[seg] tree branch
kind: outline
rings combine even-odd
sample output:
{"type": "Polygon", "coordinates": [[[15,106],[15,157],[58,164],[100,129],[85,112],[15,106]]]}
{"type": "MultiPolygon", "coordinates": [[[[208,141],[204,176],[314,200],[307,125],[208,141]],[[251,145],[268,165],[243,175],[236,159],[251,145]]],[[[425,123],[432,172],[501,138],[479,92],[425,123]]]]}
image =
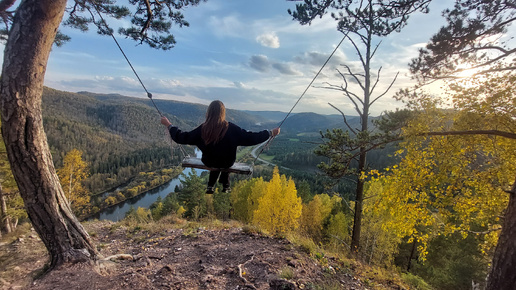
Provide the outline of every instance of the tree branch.
{"type": "Polygon", "coordinates": [[[153,16],[151,5],[149,1],[150,0],[144,0],[147,12],[147,18],[140,32],[141,35],[144,35],[144,32],[149,28],[151,20],[153,16]]]}
{"type": "Polygon", "coordinates": [[[356,135],[357,134],[355,130],[351,127],[347,121],[345,114],[339,109],[335,106],[330,103],[328,103],[329,105],[338,111],[339,111],[342,116],[343,116],[344,122],[348,128],[352,133],[356,135]]]}
{"type": "Polygon", "coordinates": [[[392,87],[395,82],[396,81],[399,74],[399,73],[398,71],[391,83],[385,91],[373,100],[370,104],[370,107],[374,103],[379,99],[385,95],[392,87]]]}

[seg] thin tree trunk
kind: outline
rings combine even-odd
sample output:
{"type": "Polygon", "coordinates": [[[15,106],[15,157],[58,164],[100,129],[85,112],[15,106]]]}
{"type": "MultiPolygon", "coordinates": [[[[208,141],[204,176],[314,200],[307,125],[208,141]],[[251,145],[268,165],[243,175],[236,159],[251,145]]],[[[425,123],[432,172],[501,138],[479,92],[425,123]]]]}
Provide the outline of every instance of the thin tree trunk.
{"type": "Polygon", "coordinates": [[[414,257],[416,248],[417,240],[415,237],[412,244],[412,247],[411,251],[407,265],[407,272],[410,272],[411,266],[412,261],[414,257]]]}
{"type": "Polygon", "coordinates": [[[492,266],[488,279],[486,290],[511,290],[515,289],[516,281],[516,273],[515,269],[516,265],[516,189],[516,179],[509,194],[510,194],[508,206],[505,214],[501,232],[499,238],[493,257],[492,266]]]}
{"type": "Polygon", "coordinates": [[[69,262],[92,261],[97,259],[98,253],[92,243],[89,236],[72,212],[66,200],[55,170],[43,126],[41,108],[41,101],[45,71],[51,48],[66,6],[66,0],[26,0],[21,2],[16,13],[5,49],[2,76],[0,83],[2,128],[2,132],[13,174],[17,183],[29,217],[33,225],[49,252],[51,261],[50,268],[69,262]]]}
{"type": "Polygon", "coordinates": [[[10,219],[7,213],[7,208],[5,195],[3,191],[2,185],[0,183],[0,224],[2,225],[0,228],[0,235],[2,230],[2,229],[7,233],[8,233],[12,232],[13,228],[12,229],[10,219]]]}
{"type": "MultiPolygon", "coordinates": [[[[363,202],[364,180],[362,178],[358,177],[356,190],[355,197],[354,220],[352,233],[351,250],[353,253],[358,254],[359,249],[360,245],[361,227],[362,216],[363,202]]],[[[365,168],[365,163],[366,153],[360,155],[359,168],[358,173],[362,172],[361,168],[365,168]]]]}

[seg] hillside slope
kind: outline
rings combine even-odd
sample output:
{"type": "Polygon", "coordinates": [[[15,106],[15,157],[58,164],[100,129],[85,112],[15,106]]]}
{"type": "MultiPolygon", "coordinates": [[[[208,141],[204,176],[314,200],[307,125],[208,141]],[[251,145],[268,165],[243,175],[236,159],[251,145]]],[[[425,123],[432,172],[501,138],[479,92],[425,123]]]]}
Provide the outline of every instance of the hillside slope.
{"type": "Polygon", "coordinates": [[[374,275],[379,274],[350,260],[342,260],[318,253],[308,254],[308,248],[297,246],[282,238],[274,238],[248,231],[235,225],[220,223],[201,226],[197,223],[188,223],[182,220],[175,220],[150,226],[96,221],[84,224],[104,258],[115,255],[110,261],[102,263],[102,275],[81,264],[67,265],[51,272],[33,281],[34,277],[42,271],[47,260],[42,243],[34,232],[29,232],[24,238],[19,238],[13,242],[0,244],[0,265],[4,270],[0,275],[0,289],[32,289],[36,290],[61,289],[357,289],[400,289],[393,281],[382,281],[384,285],[374,281],[374,275]],[[367,281],[368,288],[362,281],[367,281]]]}

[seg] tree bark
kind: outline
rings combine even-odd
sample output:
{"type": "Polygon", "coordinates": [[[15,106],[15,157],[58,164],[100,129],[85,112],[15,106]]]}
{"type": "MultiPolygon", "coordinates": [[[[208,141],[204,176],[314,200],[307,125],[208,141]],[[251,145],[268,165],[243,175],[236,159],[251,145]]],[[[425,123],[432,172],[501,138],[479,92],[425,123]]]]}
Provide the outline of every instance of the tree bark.
{"type": "Polygon", "coordinates": [[[41,102],[45,72],[51,48],[66,6],[66,0],[26,0],[21,2],[16,12],[6,45],[0,85],[2,132],[14,177],[17,183],[29,217],[50,254],[50,269],[67,262],[93,261],[98,258],[98,253],[92,243],[89,236],[72,212],[66,200],[55,170],[43,126],[41,107],[41,102]]]}
{"type": "Polygon", "coordinates": [[[516,284],[516,272],[515,270],[516,264],[516,188],[516,179],[509,194],[510,194],[508,206],[504,216],[504,220],[498,242],[494,253],[491,270],[488,277],[487,290],[513,290],[516,284]]]}

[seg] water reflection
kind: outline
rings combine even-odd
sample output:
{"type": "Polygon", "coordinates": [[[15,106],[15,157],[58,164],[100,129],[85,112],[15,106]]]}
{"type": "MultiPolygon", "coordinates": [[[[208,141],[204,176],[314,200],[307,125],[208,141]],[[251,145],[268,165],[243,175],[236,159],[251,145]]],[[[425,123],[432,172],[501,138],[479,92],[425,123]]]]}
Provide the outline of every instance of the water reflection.
{"type": "MultiPolygon", "coordinates": [[[[103,210],[87,219],[89,220],[93,219],[104,220],[118,221],[124,218],[126,213],[130,210],[131,206],[135,209],[139,207],[145,208],[149,208],[151,204],[155,202],[159,197],[164,198],[170,193],[174,191],[175,187],[181,184],[182,176],[180,175],[179,177],[175,178],[168,182],[156,188],[134,197],[123,202],[103,210]]],[[[183,173],[187,175],[191,172],[192,168],[187,168],[183,170],[183,173]]],[[[205,170],[195,169],[196,174],[200,175],[205,170]]]]}

